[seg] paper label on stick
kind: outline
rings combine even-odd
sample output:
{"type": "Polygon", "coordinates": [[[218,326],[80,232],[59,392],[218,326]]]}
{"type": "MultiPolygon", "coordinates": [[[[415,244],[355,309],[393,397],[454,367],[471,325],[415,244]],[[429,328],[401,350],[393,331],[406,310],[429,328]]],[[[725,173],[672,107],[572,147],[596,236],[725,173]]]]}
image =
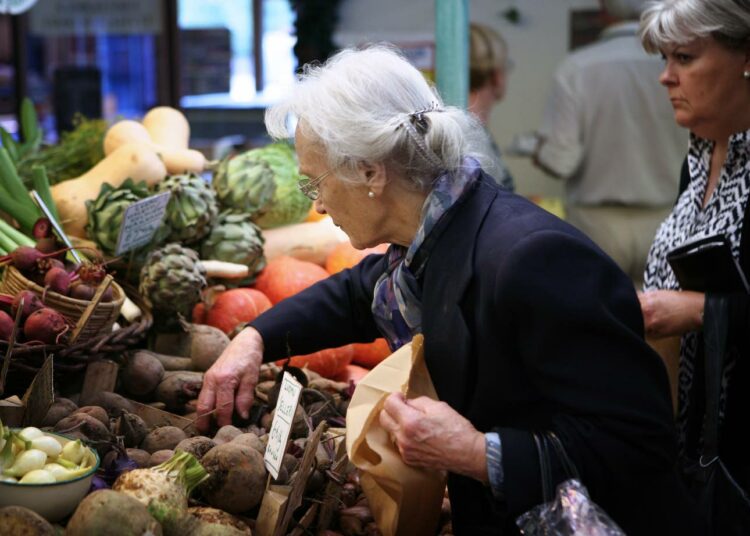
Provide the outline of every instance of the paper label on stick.
{"type": "Polygon", "coordinates": [[[170,192],[164,192],[136,202],[127,207],[124,211],[115,254],[118,256],[124,253],[149,243],[162,223],[167,204],[171,196],[170,192]]]}
{"type": "Polygon", "coordinates": [[[280,391],[264,457],[264,464],[275,480],[277,479],[282,462],[297,406],[303,386],[291,375],[285,371],[282,381],[280,391]]]}

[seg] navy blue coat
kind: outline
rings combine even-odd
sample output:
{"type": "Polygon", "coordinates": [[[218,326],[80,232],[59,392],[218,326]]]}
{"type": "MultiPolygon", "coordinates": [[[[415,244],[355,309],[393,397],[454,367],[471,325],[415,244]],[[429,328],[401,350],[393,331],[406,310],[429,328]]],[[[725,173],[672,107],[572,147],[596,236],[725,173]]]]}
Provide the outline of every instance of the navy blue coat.
{"type": "MultiPolygon", "coordinates": [[[[479,431],[499,431],[502,443],[506,502],[496,503],[485,485],[455,474],[448,476],[455,534],[516,534],[515,518],[542,500],[539,466],[530,429],[552,429],[559,435],[593,497],[629,534],[691,534],[696,528],[674,470],[676,451],[667,373],[660,359],[643,340],[643,321],[635,290],[626,275],[582,233],[523,198],[502,190],[484,174],[434,245],[422,276],[425,358],[439,397],[470,420],[479,431]]],[[[370,341],[380,336],[370,312],[374,283],[385,268],[384,257],[373,254],[352,269],[344,271],[275,306],[252,324],[263,335],[267,360],[285,357],[288,345],[293,355],[354,342],[370,341]]]]}

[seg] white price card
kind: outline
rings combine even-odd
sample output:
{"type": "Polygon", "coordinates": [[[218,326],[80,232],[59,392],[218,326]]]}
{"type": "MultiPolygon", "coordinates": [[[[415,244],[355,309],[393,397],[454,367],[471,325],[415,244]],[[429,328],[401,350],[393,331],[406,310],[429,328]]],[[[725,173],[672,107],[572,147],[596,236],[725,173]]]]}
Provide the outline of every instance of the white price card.
{"type": "Polygon", "coordinates": [[[141,200],[132,204],[125,209],[119,234],[115,255],[119,255],[149,243],[158,229],[162,224],[166,207],[170,198],[170,192],[164,192],[141,200]]]}
{"type": "Polygon", "coordinates": [[[275,480],[277,479],[282,462],[295,413],[303,386],[289,372],[284,372],[274,416],[264,457],[264,464],[275,480]]]}

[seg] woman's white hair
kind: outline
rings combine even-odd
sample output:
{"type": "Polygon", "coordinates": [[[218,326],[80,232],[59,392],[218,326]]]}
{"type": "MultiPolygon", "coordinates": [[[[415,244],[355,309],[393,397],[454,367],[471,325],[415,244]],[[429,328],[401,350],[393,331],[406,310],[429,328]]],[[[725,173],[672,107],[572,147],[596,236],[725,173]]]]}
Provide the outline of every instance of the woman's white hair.
{"type": "Polygon", "coordinates": [[[648,52],[655,53],[670,45],[684,45],[697,38],[712,37],[728,48],[736,48],[747,47],[750,36],[750,0],[666,0],[649,3],[641,16],[640,29],[640,36],[644,47],[648,52]]]}
{"type": "Polygon", "coordinates": [[[325,64],[307,65],[286,100],[266,110],[265,121],[269,134],[276,139],[292,137],[290,119],[294,119],[304,135],[320,145],[329,165],[340,169],[339,178],[351,181],[364,180],[355,172],[360,162],[381,162],[397,168],[421,188],[425,188],[443,171],[454,171],[461,167],[464,156],[471,155],[482,161],[486,160],[488,137],[475,117],[462,109],[444,106],[437,92],[430,86],[421,73],[391,46],[380,44],[358,49],[346,49],[331,57],[325,64]]]}

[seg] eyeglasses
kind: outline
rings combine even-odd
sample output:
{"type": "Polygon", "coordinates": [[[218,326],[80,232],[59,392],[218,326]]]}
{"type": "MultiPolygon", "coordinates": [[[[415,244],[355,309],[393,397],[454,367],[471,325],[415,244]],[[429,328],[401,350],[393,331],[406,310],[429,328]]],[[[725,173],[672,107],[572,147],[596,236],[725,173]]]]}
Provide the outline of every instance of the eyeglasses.
{"type": "Polygon", "coordinates": [[[314,201],[317,200],[320,194],[319,186],[323,179],[333,172],[335,168],[332,168],[313,179],[308,178],[306,177],[301,179],[298,184],[299,189],[303,195],[314,201]]]}

